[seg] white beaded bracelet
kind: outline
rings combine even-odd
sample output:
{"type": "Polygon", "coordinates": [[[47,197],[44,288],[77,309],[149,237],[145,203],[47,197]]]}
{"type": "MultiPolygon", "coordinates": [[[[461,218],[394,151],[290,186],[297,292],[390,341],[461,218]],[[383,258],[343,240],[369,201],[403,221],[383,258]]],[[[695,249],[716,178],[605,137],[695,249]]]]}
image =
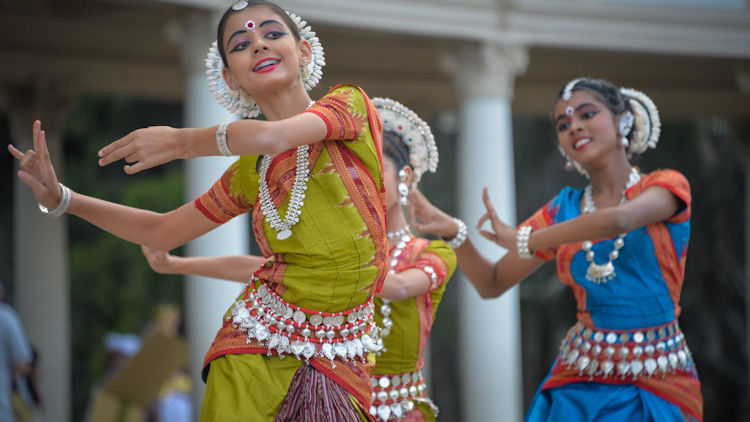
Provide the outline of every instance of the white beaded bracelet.
{"type": "Polygon", "coordinates": [[[57,207],[51,211],[40,203],[38,204],[40,211],[46,215],[50,218],[56,218],[65,213],[69,207],[72,197],[71,190],[58,181],[61,191],[61,199],[57,207]]]}
{"type": "Polygon", "coordinates": [[[466,240],[468,235],[466,223],[461,220],[454,217],[453,219],[457,226],[457,232],[455,236],[450,240],[444,239],[450,248],[454,249],[459,248],[466,240]]]}
{"type": "Polygon", "coordinates": [[[218,127],[216,134],[216,139],[217,147],[222,156],[231,157],[235,155],[231,151],[228,146],[227,139],[227,131],[229,122],[222,122],[218,127]]]}
{"type": "Polygon", "coordinates": [[[532,227],[528,225],[526,226],[522,226],[518,229],[517,234],[516,241],[517,251],[520,258],[527,259],[531,259],[533,255],[529,249],[529,241],[530,235],[532,231],[532,227]]]}

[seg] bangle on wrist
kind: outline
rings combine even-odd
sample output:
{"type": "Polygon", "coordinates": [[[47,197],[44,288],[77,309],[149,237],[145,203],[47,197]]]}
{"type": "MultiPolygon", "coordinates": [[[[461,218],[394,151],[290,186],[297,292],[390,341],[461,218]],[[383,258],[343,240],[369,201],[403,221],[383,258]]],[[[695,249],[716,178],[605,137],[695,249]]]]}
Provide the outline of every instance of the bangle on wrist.
{"type": "Polygon", "coordinates": [[[467,231],[467,227],[465,223],[461,220],[454,217],[453,220],[456,224],[457,228],[457,233],[453,238],[449,240],[444,238],[449,247],[456,249],[460,247],[466,240],[468,235],[467,231]]]}
{"type": "Polygon", "coordinates": [[[517,252],[519,256],[524,259],[531,259],[533,255],[529,248],[529,243],[530,235],[532,231],[532,227],[529,225],[525,226],[522,226],[518,229],[516,239],[517,252]]]}
{"type": "Polygon", "coordinates": [[[216,134],[216,138],[217,148],[222,156],[229,157],[236,155],[232,153],[228,146],[227,139],[227,131],[229,122],[222,122],[218,127],[216,134]]]}
{"type": "Polygon", "coordinates": [[[72,197],[71,190],[58,181],[61,191],[61,198],[59,203],[57,207],[52,210],[48,210],[48,208],[39,203],[39,210],[50,218],[56,218],[65,213],[69,207],[72,197]]]}

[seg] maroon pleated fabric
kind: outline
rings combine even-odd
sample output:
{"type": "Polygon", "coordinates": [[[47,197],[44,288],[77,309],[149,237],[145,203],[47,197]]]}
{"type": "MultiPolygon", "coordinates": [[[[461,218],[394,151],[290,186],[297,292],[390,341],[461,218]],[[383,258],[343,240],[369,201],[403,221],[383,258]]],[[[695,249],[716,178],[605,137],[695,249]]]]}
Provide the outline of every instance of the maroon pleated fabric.
{"type": "Polygon", "coordinates": [[[303,365],[295,374],[290,385],[289,390],[274,421],[279,422],[297,421],[304,422],[349,422],[361,420],[360,415],[352,402],[348,391],[328,378],[311,365],[303,365]]]}

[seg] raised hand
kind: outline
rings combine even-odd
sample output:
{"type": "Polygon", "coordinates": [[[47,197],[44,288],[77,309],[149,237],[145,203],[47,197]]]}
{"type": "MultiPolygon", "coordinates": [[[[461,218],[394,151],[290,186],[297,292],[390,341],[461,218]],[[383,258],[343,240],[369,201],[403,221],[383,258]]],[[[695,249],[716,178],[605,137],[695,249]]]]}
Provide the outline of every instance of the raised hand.
{"type": "Polygon", "coordinates": [[[428,199],[418,190],[415,189],[410,192],[409,199],[409,209],[412,226],[421,233],[437,235],[447,239],[450,239],[456,236],[457,230],[456,224],[452,217],[430,203],[428,199]]]}
{"type": "Polygon", "coordinates": [[[509,226],[500,220],[489,197],[487,186],[483,190],[483,201],[486,208],[486,213],[480,219],[477,224],[477,228],[482,236],[496,243],[502,247],[509,250],[515,250],[516,246],[516,231],[514,227],[509,226]],[[489,219],[493,231],[481,229],[482,225],[489,219]]]}
{"type": "Polygon", "coordinates": [[[128,174],[133,174],[181,158],[185,158],[185,146],[179,137],[180,129],[164,126],[155,126],[136,130],[102,148],[98,154],[100,158],[99,165],[104,166],[121,159],[133,164],[124,166],[124,171],[128,174]]]}
{"type": "Polygon", "coordinates": [[[31,188],[38,202],[42,205],[49,209],[53,209],[57,207],[61,200],[62,193],[53,167],[51,162],[44,132],[41,128],[41,122],[37,120],[33,124],[33,149],[22,152],[10,143],[8,147],[9,152],[19,161],[20,167],[17,175],[22,182],[31,188]]]}

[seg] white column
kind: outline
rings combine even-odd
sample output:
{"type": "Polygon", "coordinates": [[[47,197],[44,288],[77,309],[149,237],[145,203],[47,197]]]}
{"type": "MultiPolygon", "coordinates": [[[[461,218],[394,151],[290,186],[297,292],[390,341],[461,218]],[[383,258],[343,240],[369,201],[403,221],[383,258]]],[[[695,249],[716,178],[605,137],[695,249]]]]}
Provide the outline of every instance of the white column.
{"type": "MultiPolygon", "coordinates": [[[[186,293],[184,314],[189,347],[189,368],[194,383],[193,398],[198,412],[205,387],[200,377],[204,357],[221,325],[223,315],[242,287],[239,283],[188,275],[186,279],[186,293]]],[[[218,104],[208,89],[204,63],[205,55],[214,39],[218,17],[210,16],[198,22],[183,26],[190,31],[183,34],[183,58],[185,73],[185,127],[206,127],[225,121],[236,120],[236,116],[232,115],[218,104]]],[[[215,256],[248,254],[249,250],[248,236],[250,236],[247,216],[240,216],[188,244],[186,256],[215,256]]],[[[236,158],[206,157],[185,161],[184,168],[185,199],[189,201],[207,191],[236,158]]]]}
{"type": "MultiPolygon", "coordinates": [[[[67,221],[67,215],[51,220],[40,212],[32,191],[14,177],[14,303],[19,314],[30,343],[39,352],[39,389],[44,402],[43,419],[50,421],[71,421],[71,337],[67,221]]],[[[11,93],[10,125],[14,144],[21,150],[32,148],[32,122],[36,119],[41,120],[58,178],[64,182],[63,164],[62,132],[74,95],[70,82],[54,81],[40,81],[11,93]]]]}
{"type": "MultiPolygon", "coordinates": [[[[474,49],[463,52],[451,66],[456,78],[460,99],[458,149],[458,213],[467,223],[471,237],[481,252],[492,261],[498,259],[506,252],[480,236],[474,227],[485,211],[482,201],[482,188],[486,185],[500,218],[509,224],[516,223],[511,108],[513,87],[516,74],[524,71],[528,60],[526,50],[517,46],[494,44],[483,44],[474,49]]],[[[463,275],[459,283],[460,323],[459,347],[460,355],[463,419],[469,421],[519,421],[523,420],[522,397],[520,319],[518,289],[514,287],[497,299],[483,300],[463,275]]]]}

